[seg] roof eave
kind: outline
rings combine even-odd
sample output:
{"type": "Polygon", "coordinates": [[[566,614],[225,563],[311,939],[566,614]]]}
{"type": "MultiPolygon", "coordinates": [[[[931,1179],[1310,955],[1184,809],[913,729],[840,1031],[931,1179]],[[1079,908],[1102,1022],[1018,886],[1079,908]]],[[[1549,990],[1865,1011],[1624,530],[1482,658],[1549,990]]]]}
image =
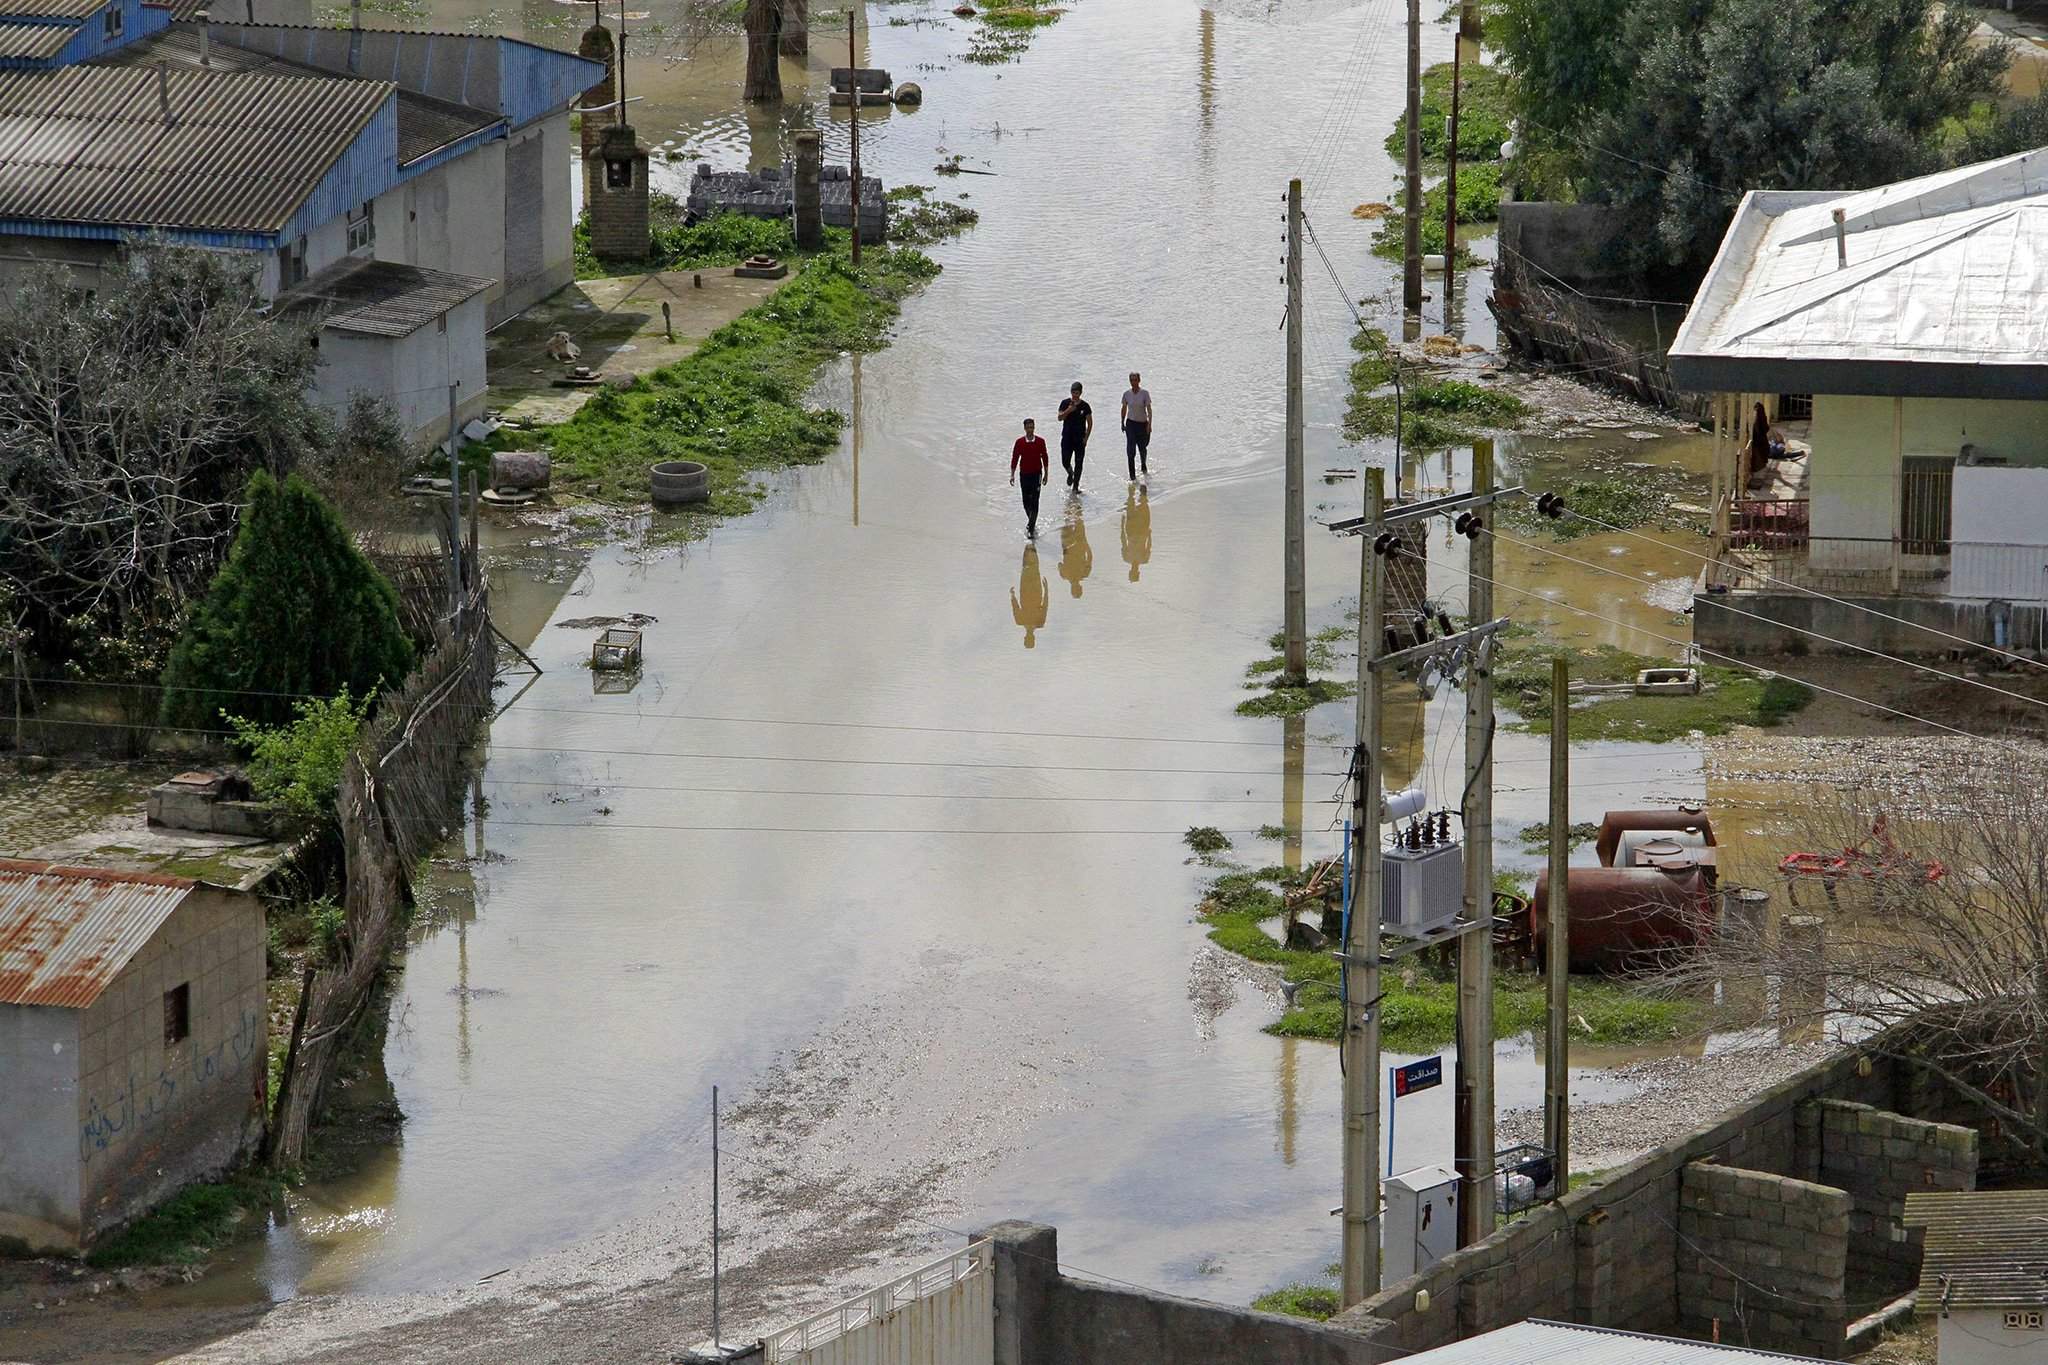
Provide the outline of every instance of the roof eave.
{"type": "Polygon", "coordinates": [[[2039,401],[2048,393],[2048,362],[1999,363],[1978,361],[1910,361],[1856,358],[1793,358],[1685,352],[1674,346],[1668,358],[1674,381],[1687,391],[1712,393],[1808,393],[1890,397],[1951,398],[2039,401]]]}

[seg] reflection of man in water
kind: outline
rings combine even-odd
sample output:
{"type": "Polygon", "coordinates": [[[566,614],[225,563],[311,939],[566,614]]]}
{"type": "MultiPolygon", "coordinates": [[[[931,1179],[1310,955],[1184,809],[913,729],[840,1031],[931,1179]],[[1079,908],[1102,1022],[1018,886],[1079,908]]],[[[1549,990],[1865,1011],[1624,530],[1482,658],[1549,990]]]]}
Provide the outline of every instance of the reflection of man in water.
{"type": "Polygon", "coordinates": [[[1122,557],[1129,566],[1129,580],[1136,583],[1140,578],[1140,568],[1150,560],[1152,544],[1151,518],[1147,491],[1142,485],[1127,490],[1126,505],[1122,515],[1120,530],[1122,557]]]}
{"type": "Polygon", "coordinates": [[[1025,629],[1024,645],[1027,649],[1035,646],[1034,632],[1045,625],[1047,617],[1048,585],[1040,570],[1037,549],[1028,545],[1023,554],[1018,587],[1012,590],[1011,597],[1014,622],[1025,629]]]}
{"type": "Polygon", "coordinates": [[[1059,575],[1070,584],[1072,597],[1079,598],[1082,594],[1082,583],[1092,570],[1092,556],[1080,510],[1079,501],[1076,497],[1069,503],[1067,520],[1061,530],[1062,552],[1058,567],[1059,575]]]}

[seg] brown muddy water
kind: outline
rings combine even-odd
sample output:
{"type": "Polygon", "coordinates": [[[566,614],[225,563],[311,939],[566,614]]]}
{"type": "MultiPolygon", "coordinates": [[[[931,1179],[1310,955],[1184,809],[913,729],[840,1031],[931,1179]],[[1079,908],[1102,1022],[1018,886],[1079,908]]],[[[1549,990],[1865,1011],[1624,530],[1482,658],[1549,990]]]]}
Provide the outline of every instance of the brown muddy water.
{"type": "MultiPolygon", "coordinates": [[[[817,398],[861,415],[832,461],[777,481],[762,509],[682,551],[554,548],[545,534],[501,528],[493,568],[499,612],[548,670],[493,723],[447,912],[425,917],[396,988],[386,1066],[406,1121],[401,1142],[355,1177],[306,1190],[293,1218],[228,1256],[225,1271],[165,1301],[439,1293],[518,1266],[513,1281],[620,1284],[661,1278],[702,1260],[711,1086],[734,1103],[731,1264],[772,1247],[827,1185],[891,1256],[995,1216],[1050,1220],[1072,1265],[1177,1292],[1237,1301],[1321,1269],[1337,1247],[1339,1077],[1331,1048],[1264,1036],[1278,1004],[1244,973],[1208,966],[1182,831],[1219,825],[1252,864],[1280,856],[1252,832],[1288,814],[1284,726],[1230,712],[1280,613],[1281,197],[1289,174],[1307,176],[1310,217],[1344,289],[1310,257],[1310,471],[1391,458],[1340,439],[1351,299],[1384,325],[1393,277],[1349,207],[1391,197],[1395,169],[1382,152],[1403,59],[1395,5],[1082,0],[1009,66],[964,64],[965,26],[937,5],[868,6],[865,55],[926,89],[923,109],[872,114],[864,158],[889,184],[934,183],[982,211],[978,229],[933,250],[946,272],[907,307],[891,349],[826,374],[817,398]],[[1027,547],[1004,458],[1020,417],[1041,421],[1076,377],[1096,407],[1097,429],[1079,497],[1047,496],[1041,540],[1027,547]],[[631,611],[654,615],[638,686],[610,693],[584,668],[592,632],[551,623],[631,611]],[[1158,406],[1149,481],[1127,486],[1114,409],[1129,370],[1141,370],[1158,406]],[[933,162],[955,151],[994,176],[933,177],[933,162]]],[[[1684,547],[1588,536],[1562,553],[1630,572],[1630,582],[1504,546],[1502,609],[1554,619],[1565,635],[1656,651],[1642,633],[1686,638],[1684,547]]],[[[779,115],[741,111],[737,45],[712,39],[674,62],[628,74],[642,138],[722,166],[778,160],[787,126],[823,114],[795,93],[779,115]]],[[[1698,747],[1611,744],[1577,750],[1572,817],[1706,792],[1698,747]]],[[[1504,468],[1534,478],[1589,458],[1698,461],[1695,444],[1590,428],[1579,440],[1503,440],[1504,468]]],[[[1332,853],[1348,708],[1338,704],[1300,726],[1307,853],[1332,853]]],[[[1411,779],[1456,803],[1461,698],[1389,713],[1411,779]]],[[[1500,865],[1534,869],[1513,832],[1543,817],[1543,743],[1504,728],[1498,741],[1500,865]]],[[[429,16],[569,45],[588,10],[531,2],[513,14],[452,0],[429,16]]],[[[1357,583],[1356,545],[1312,529],[1308,561],[1312,625],[1339,622],[1357,583]]],[[[1396,1170],[1450,1157],[1449,1088],[1402,1101],[1396,1170]]],[[[1541,1074],[1525,1040],[1500,1047],[1500,1106],[1538,1104],[1541,1074]]],[[[1460,602],[1462,550],[1432,533],[1433,591],[1460,602]]],[[[1462,450],[1407,470],[1410,487],[1457,486],[1470,469],[1462,450]]],[[[1487,345],[1482,272],[1470,276],[1450,322],[1487,345]]],[[[1359,485],[1311,479],[1312,516],[1353,513],[1359,485]]],[[[1589,1067],[1576,1084],[1587,1101],[1627,1094],[1589,1067]]],[[[811,1295],[863,1269],[816,1265],[811,1295]]],[[[765,1317],[815,1305],[794,1289],[759,1310],[765,1317]]],[[[839,49],[820,45],[807,76],[813,95],[839,49]]],[[[1448,57],[1448,33],[1429,26],[1424,61],[1448,57]]]]}

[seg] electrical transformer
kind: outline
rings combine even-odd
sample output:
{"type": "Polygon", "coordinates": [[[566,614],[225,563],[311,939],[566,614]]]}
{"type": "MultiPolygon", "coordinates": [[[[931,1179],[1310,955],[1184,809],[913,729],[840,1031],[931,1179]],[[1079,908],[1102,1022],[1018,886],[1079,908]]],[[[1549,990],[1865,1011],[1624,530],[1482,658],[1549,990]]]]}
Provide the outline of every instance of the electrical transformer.
{"type": "Polygon", "coordinates": [[[1385,930],[1413,938],[1453,922],[1463,910],[1464,880],[1462,848],[1457,842],[1440,841],[1412,848],[1405,843],[1382,850],[1382,925],[1385,930]]]}

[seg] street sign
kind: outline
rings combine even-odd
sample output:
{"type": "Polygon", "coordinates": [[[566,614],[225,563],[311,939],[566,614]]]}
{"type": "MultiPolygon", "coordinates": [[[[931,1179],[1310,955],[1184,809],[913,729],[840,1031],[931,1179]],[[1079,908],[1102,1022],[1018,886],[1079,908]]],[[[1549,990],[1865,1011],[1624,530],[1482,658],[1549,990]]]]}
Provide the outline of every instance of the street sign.
{"type": "Polygon", "coordinates": [[[1391,1068],[1396,1097],[1439,1086],[1443,1081],[1442,1059],[1440,1055],[1422,1059],[1406,1065],[1391,1068]]]}

